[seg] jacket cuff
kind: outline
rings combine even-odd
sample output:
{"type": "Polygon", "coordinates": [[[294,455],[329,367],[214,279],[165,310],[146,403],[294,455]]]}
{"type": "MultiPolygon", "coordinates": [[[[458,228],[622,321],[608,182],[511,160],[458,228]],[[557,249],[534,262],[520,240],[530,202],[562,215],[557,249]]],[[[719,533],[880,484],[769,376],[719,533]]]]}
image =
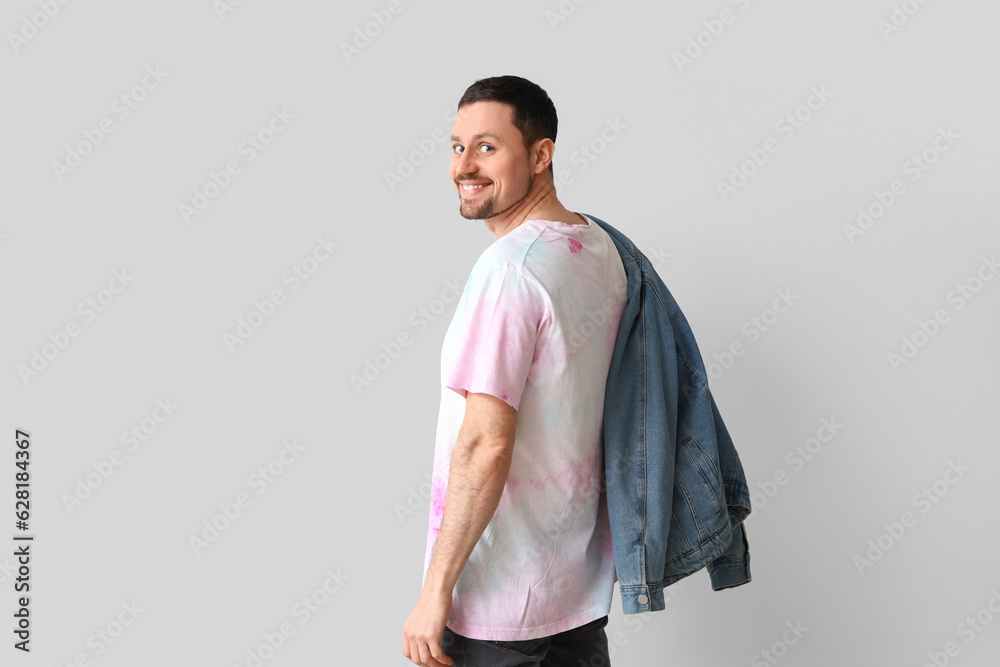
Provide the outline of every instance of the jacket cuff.
{"type": "Polygon", "coordinates": [[[741,521],[739,525],[739,533],[734,529],[731,544],[727,550],[708,564],[708,569],[713,590],[717,591],[723,589],[742,585],[751,581],[749,549],[744,525],[741,521]]]}
{"type": "Polygon", "coordinates": [[[619,589],[624,614],[633,614],[652,611],[665,610],[665,603],[662,587],[655,587],[639,585],[622,587],[619,583],[619,589]]]}

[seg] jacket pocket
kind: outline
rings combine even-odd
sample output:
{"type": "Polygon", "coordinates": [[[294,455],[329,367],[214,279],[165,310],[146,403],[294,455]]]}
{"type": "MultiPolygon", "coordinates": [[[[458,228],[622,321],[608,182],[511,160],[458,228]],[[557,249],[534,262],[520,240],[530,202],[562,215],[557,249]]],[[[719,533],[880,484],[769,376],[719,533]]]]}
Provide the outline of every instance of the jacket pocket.
{"type": "MultiPolygon", "coordinates": [[[[700,542],[710,537],[723,525],[728,526],[728,515],[722,476],[717,461],[694,436],[688,436],[678,441],[676,457],[676,482],[683,493],[689,514],[688,518],[695,525],[682,525],[682,529],[689,533],[693,529],[697,531],[697,539],[689,540],[700,542]]],[[[681,524],[687,523],[681,518],[681,524]]]]}
{"type": "Polygon", "coordinates": [[[709,453],[695,436],[689,436],[681,440],[680,447],[684,451],[694,460],[706,483],[716,490],[721,492],[722,476],[717,459],[709,453]]]}

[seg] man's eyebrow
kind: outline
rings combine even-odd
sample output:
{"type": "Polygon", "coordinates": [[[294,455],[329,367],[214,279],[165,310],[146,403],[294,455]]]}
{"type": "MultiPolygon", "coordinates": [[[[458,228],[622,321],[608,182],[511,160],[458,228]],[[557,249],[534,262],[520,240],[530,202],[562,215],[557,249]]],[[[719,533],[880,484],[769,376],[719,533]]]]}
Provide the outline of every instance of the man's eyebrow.
{"type": "MultiPolygon", "coordinates": [[[[487,137],[491,137],[496,140],[500,140],[498,136],[490,132],[481,132],[483,133],[478,133],[472,136],[471,140],[474,141],[481,138],[487,137]]],[[[455,142],[459,142],[462,140],[455,135],[452,135],[450,140],[455,142]]]]}

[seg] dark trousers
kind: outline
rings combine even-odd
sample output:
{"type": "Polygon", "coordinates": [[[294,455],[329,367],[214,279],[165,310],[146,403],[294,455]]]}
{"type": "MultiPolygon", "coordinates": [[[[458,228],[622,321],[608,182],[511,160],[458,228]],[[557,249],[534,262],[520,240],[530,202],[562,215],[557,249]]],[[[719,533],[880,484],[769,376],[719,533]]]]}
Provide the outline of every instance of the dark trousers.
{"type": "Polygon", "coordinates": [[[443,633],[441,646],[446,655],[453,659],[453,667],[610,667],[610,658],[608,652],[608,640],[604,629],[608,621],[608,615],[585,625],[546,637],[527,640],[509,641],[496,641],[467,638],[454,632],[446,626],[443,633]]]}

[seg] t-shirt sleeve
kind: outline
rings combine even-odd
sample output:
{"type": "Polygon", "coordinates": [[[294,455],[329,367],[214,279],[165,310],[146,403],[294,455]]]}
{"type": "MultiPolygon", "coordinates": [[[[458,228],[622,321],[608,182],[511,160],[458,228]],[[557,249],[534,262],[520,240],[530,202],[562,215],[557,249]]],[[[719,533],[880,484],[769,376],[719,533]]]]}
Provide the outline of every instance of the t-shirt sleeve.
{"type": "Polygon", "coordinates": [[[548,308],[548,296],[534,279],[511,267],[494,267],[470,277],[463,328],[459,337],[453,365],[444,383],[464,398],[469,393],[486,393],[504,400],[516,410],[519,405],[534,356],[536,343],[548,308]]]}

